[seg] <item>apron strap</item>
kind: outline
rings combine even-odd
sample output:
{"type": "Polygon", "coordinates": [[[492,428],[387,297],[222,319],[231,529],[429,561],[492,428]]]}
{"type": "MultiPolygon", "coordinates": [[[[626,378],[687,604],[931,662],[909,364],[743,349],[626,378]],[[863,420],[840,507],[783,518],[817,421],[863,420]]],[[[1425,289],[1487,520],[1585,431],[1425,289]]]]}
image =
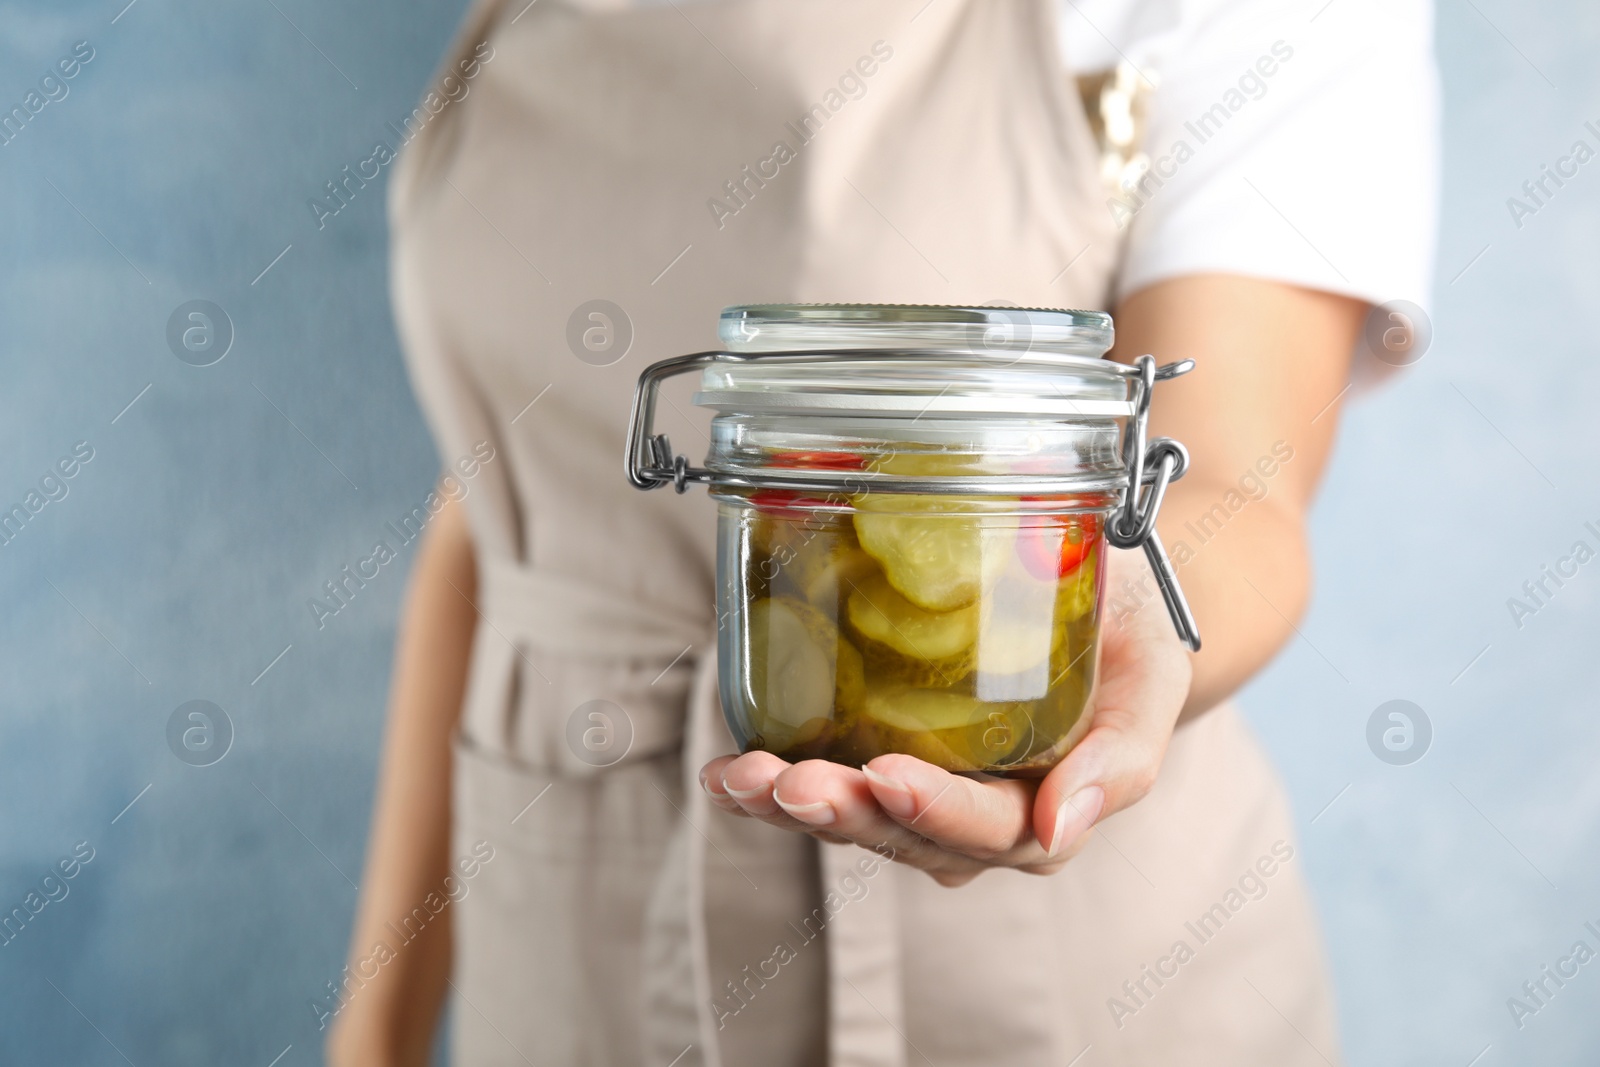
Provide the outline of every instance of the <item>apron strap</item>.
{"type": "Polygon", "coordinates": [[[717,815],[699,782],[699,769],[720,753],[714,750],[720,722],[715,635],[696,664],[688,712],[681,767],[686,827],[684,834],[687,851],[687,899],[690,978],[694,994],[696,1027],[700,1042],[698,1062],[707,1067],[720,1067],[721,1061],[713,999],[706,918],[706,857],[712,818],[717,815]]]}
{"type": "Polygon", "coordinates": [[[658,603],[561,573],[486,554],[480,554],[480,607],[486,620],[507,638],[548,653],[614,660],[673,660],[691,645],[714,661],[715,633],[707,644],[708,613],[688,613],[680,606],[658,603]]]}
{"type": "Polygon", "coordinates": [[[828,962],[830,982],[829,1041],[830,1067],[904,1067],[906,1060],[900,942],[900,913],[893,871],[880,870],[869,881],[861,864],[885,864],[889,862],[857,846],[825,843],[819,846],[824,898],[849,874],[872,888],[861,898],[847,903],[830,919],[827,929],[828,962]]]}

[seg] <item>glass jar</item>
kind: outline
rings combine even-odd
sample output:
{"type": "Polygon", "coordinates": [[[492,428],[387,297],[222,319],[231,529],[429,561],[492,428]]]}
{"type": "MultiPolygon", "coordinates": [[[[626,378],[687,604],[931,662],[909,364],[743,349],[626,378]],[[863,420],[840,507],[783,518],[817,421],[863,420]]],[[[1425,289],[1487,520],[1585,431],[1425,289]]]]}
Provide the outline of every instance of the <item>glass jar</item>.
{"type": "Polygon", "coordinates": [[[764,749],[790,761],[817,757],[858,766],[883,753],[904,752],[951,771],[1025,777],[1045,775],[1087,731],[1096,677],[1107,546],[1145,547],[1182,639],[1198,649],[1198,636],[1152,525],[1163,491],[1188,463],[1181,444],[1163,439],[1146,443],[1145,426],[1153,383],[1188,371],[1189,361],[1157,369],[1149,355],[1128,366],[1103,359],[1113,340],[1109,315],[1084,311],[879,305],[766,305],[727,308],[721,315],[722,350],[663,361],[641,375],[629,438],[628,477],[639,489],[704,480],[718,503],[719,674],[724,715],[741,750],[764,749]],[[694,468],[651,428],[659,381],[690,369],[702,372],[695,403],[714,411],[706,466],[694,468]]]}

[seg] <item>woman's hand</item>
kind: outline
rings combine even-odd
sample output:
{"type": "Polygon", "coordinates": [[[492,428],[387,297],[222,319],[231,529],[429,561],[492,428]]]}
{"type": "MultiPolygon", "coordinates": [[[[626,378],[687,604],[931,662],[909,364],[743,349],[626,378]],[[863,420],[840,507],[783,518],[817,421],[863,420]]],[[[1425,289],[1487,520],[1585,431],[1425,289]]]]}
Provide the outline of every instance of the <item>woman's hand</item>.
{"type": "MultiPolygon", "coordinates": [[[[882,755],[859,769],[814,759],[792,765],[764,751],[717,758],[704,767],[700,781],[721,809],[834,842],[854,842],[924,870],[943,885],[962,885],[989,867],[1013,867],[1033,873],[1053,873],[1081,849],[1093,824],[1141,799],[1152,787],[1190,684],[1191,666],[1158,597],[1122,620],[1104,617],[1099,681],[1089,710],[1092,726],[1078,745],[1042,780],[976,780],[950,773],[907,755],[882,755]]],[[[1148,566],[1140,552],[1108,551],[1108,588],[1121,588],[1124,578],[1148,581],[1148,566]]]]}

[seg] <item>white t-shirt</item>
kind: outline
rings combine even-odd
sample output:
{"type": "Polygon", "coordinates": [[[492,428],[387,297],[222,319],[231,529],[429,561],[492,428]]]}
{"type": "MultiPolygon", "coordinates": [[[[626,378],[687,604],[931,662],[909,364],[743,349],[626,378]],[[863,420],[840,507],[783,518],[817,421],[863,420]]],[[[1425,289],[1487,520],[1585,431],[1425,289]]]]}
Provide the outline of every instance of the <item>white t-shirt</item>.
{"type": "Polygon", "coordinates": [[[1113,212],[1131,228],[1117,290],[1126,295],[1158,279],[1199,272],[1228,272],[1279,280],[1381,302],[1397,299],[1429,304],[1437,208],[1438,100],[1431,0],[1058,0],[1063,52],[1072,70],[1089,73],[1128,61],[1158,84],[1150,98],[1143,146],[1155,173],[1113,212]]]}
{"type": "MultiPolygon", "coordinates": [[[[1130,230],[1116,288],[1122,296],[1163,278],[1206,272],[1238,273],[1351,295],[1374,303],[1400,299],[1429,304],[1437,208],[1438,98],[1431,0],[1057,0],[1063,55],[1074,73],[1091,73],[1130,63],[1153,85],[1141,146],[1152,162],[1152,172],[1135,190],[1108,200],[1107,210],[1130,230]]],[[[605,7],[630,0],[590,0],[605,7]]],[[[640,5],[672,0],[631,0],[640,5]]]]}

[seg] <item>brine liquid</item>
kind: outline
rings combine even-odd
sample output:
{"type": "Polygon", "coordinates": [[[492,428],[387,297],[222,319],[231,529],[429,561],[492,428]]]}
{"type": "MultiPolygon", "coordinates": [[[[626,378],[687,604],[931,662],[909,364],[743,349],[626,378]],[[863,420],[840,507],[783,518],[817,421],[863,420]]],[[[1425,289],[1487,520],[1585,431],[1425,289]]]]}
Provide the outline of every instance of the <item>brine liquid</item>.
{"type": "Polygon", "coordinates": [[[764,749],[790,761],[821,758],[858,766],[883,753],[903,752],[952,771],[1041,776],[1081,737],[1096,665],[1098,604],[1105,547],[1096,515],[1037,513],[976,512],[973,501],[929,496],[862,495],[845,511],[790,492],[723,499],[721,516],[728,613],[723,622],[724,704],[741,749],[764,749]]]}

